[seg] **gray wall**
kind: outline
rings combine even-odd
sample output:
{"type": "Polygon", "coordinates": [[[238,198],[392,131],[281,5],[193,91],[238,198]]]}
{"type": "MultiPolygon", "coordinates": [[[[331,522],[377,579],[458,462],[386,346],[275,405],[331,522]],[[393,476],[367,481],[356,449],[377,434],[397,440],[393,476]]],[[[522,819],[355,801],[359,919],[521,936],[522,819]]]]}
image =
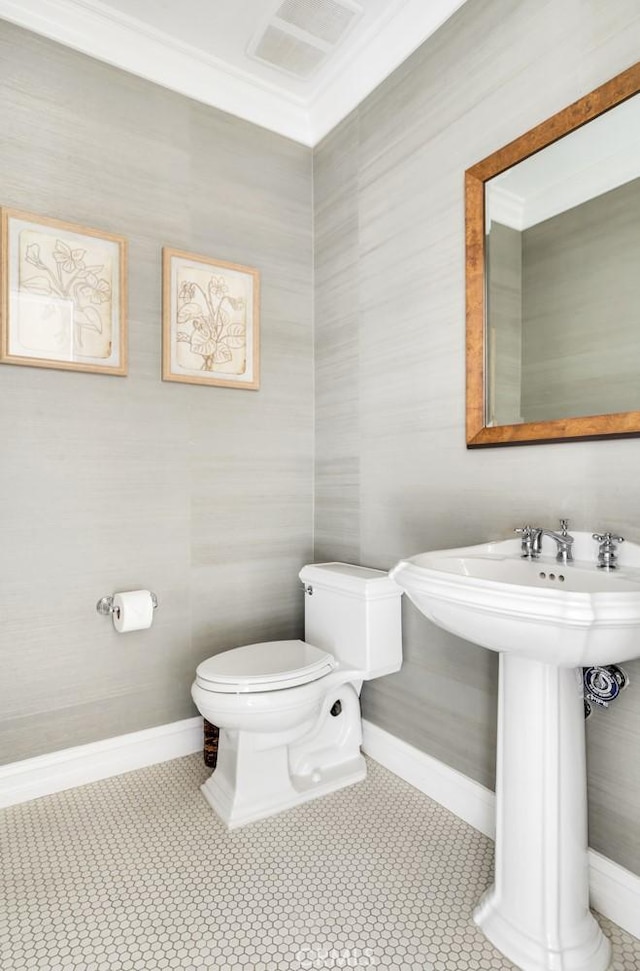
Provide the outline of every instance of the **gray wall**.
{"type": "Polygon", "coordinates": [[[640,326],[640,179],[639,178],[523,231],[522,236],[522,413],[528,421],[634,410],[640,410],[640,326]]]}
{"type": "MultiPolygon", "coordinates": [[[[640,473],[640,442],[630,440],[467,451],[464,430],[464,236],[463,173],[467,168],[636,61],[640,47],[640,8],[636,0],[604,4],[599,0],[471,0],[325,140],[315,152],[317,424],[316,556],[342,556],[385,569],[409,553],[509,536],[514,526],[532,520],[553,526],[564,515],[576,529],[609,528],[640,542],[637,484],[640,473]]],[[[400,673],[364,686],[363,713],[377,724],[489,786],[494,777],[496,663],[493,655],[440,632],[405,604],[405,665],[400,673]]],[[[640,874],[640,687],[632,686],[609,714],[598,713],[588,722],[591,845],[640,874]]],[[[640,685],[640,662],[627,665],[633,682],[640,685]]]]}
{"type": "Polygon", "coordinates": [[[130,370],[127,378],[10,366],[0,366],[2,502],[0,506],[0,611],[3,672],[0,682],[0,761],[10,761],[195,715],[188,692],[196,662],[218,650],[254,640],[301,635],[302,601],[295,572],[312,554],[313,427],[311,151],[280,137],[0,22],[0,203],[124,234],[130,240],[130,370]],[[262,388],[256,392],[161,382],[161,249],[164,244],[258,267],[262,276],[262,388]],[[96,599],[117,590],[148,586],[158,594],[160,605],[152,630],[120,636],[95,610],[96,599]]]}

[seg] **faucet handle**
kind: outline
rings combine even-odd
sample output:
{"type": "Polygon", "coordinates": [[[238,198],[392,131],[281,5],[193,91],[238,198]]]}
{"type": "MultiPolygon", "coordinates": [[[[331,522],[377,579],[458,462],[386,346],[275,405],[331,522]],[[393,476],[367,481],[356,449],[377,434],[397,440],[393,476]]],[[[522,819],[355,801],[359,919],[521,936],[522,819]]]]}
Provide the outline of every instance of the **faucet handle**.
{"type": "Polygon", "coordinates": [[[602,569],[616,569],[616,561],[617,557],[615,544],[624,542],[624,537],[612,535],[610,531],[603,534],[596,533],[592,534],[592,538],[600,544],[598,554],[598,567],[602,569]]]}
{"type": "Polygon", "coordinates": [[[592,538],[598,542],[602,544],[611,545],[615,543],[620,543],[624,542],[624,538],[620,536],[614,536],[611,532],[607,532],[603,534],[596,533],[592,534],[592,538]]]}
{"type": "Polygon", "coordinates": [[[569,520],[564,518],[559,519],[560,529],[560,534],[564,537],[568,537],[568,528],[569,520]]]}
{"type": "Polygon", "coordinates": [[[533,559],[537,558],[539,551],[537,547],[537,541],[539,538],[539,533],[536,527],[525,525],[526,526],[513,528],[515,533],[521,534],[521,557],[526,558],[533,559]]]}

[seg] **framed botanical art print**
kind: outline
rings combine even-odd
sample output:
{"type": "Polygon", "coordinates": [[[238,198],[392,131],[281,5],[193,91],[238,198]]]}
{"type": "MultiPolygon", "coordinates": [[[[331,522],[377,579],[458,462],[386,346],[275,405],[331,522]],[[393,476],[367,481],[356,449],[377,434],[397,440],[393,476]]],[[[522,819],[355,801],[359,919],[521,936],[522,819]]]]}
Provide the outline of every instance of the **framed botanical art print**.
{"type": "Polygon", "coordinates": [[[163,380],[255,390],[259,389],[259,272],[255,269],[165,247],[163,254],[163,380]]]}
{"type": "Polygon", "coordinates": [[[126,268],[126,239],[110,233],[29,213],[3,208],[1,214],[2,299],[1,306],[0,361],[4,363],[122,375],[127,373],[126,268]]]}

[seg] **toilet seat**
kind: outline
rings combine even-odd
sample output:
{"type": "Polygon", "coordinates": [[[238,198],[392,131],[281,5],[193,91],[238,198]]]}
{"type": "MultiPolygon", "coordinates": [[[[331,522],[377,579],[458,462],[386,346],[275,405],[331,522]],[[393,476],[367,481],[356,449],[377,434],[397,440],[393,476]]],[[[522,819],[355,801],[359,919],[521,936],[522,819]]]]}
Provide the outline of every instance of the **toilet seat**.
{"type": "Polygon", "coordinates": [[[204,690],[213,692],[234,693],[262,692],[280,690],[318,680],[336,668],[337,663],[331,654],[301,640],[286,640],[250,644],[223,652],[201,662],[196,671],[196,684],[204,690]]]}

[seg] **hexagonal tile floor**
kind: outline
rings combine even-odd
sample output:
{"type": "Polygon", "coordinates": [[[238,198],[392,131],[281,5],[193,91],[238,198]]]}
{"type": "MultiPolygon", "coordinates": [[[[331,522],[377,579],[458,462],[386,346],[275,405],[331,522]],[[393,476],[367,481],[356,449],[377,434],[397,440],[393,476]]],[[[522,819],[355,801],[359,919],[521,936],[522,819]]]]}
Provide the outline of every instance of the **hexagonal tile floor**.
{"type": "MultiPolygon", "coordinates": [[[[497,971],[514,967],[483,938],[471,920],[472,909],[491,878],[493,844],[488,839],[372,761],[364,783],[229,834],[197,790],[208,774],[197,754],[10,808],[2,813],[0,827],[2,844],[0,962],[3,971],[148,971],[212,969],[219,971],[299,971],[342,968],[386,968],[411,971],[497,971]]],[[[640,943],[604,919],[602,925],[613,942],[615,971],[640,971],[640,943]]]]}

